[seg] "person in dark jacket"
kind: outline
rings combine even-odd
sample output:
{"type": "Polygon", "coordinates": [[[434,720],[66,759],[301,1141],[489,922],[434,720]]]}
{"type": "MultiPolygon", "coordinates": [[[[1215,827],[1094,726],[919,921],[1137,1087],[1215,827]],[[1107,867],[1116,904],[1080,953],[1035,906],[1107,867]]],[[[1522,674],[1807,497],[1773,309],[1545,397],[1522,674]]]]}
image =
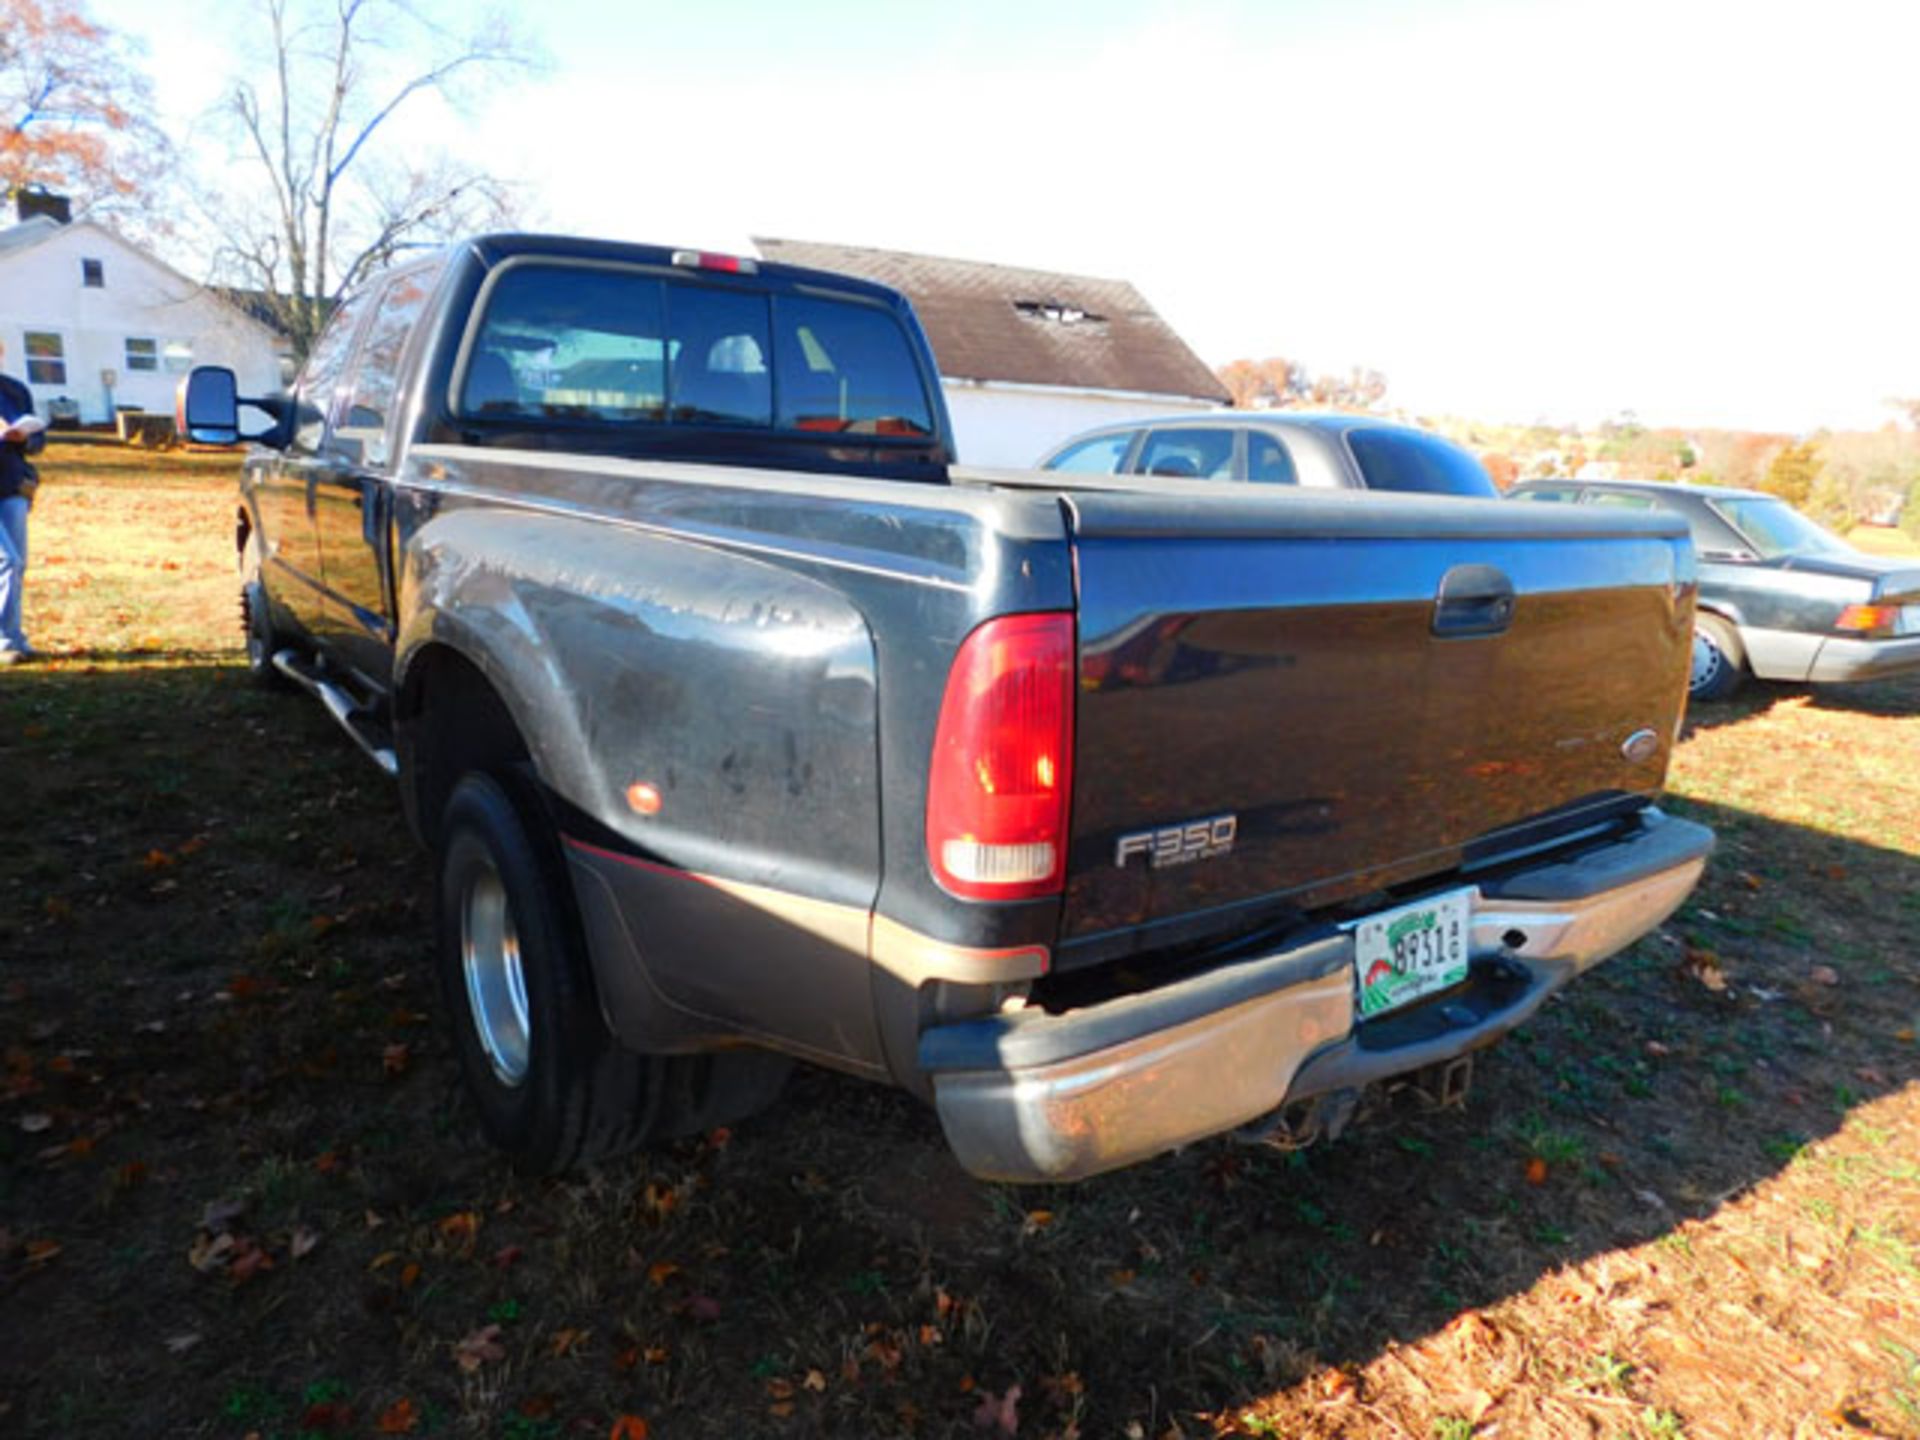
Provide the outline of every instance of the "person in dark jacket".
{"type": "MultiPolygon", "coordinates": [[[[27,521],[38,476],[27,457],[43,448],[45,438],[34,416],[32,397],[26,386],[0,369],[0,437],[0,474],[0,665],[9,665],[37,655],[26,639],[21,624],[22,592],[27,561],[27,521]]],[[[0,342],[0,367],[4,366],[5,346],[0,342]]]]}

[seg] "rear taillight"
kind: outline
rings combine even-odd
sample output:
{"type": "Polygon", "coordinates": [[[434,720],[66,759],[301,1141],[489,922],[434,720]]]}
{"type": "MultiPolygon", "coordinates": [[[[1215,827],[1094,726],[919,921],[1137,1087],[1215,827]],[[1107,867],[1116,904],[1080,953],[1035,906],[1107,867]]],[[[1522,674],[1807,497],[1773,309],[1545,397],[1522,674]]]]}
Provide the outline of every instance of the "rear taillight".
{"type": "Polygon", "coordinates": [[[1835,623],[1835,628],[1842,632],[1870,636],[1886,636],[1894,634],[1901,620],[1901,607],[1897,605],[1856,604],[1845,606],[1835,623]]]}
{"type": "Polygon", "coordinates": [[[926,840],[929,862],[937,880],[948,892],[972,900],[1014,900],[1059,893],[1064,881],[1073,735],[1075,635],[1071,613],[1005,616],[983,624],[965,639],[952,665],[940,713],[930,767],[926,840]]]}

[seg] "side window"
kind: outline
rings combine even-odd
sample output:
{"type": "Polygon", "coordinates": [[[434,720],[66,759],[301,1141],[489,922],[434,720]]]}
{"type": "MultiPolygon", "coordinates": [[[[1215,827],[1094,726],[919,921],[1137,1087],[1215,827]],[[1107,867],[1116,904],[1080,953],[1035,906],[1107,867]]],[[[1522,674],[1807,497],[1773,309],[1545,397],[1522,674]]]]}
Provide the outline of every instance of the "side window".
{"type": "Polygon", "coordinates": [[[360,464],[384,468],[390,461],[387,426],[397,385],[401,357],[412,328],[427,300],[437,272],[429,267],[397,275],[387,286],[372,317],[352,382],[347,408],[335,438],[343,448],[358,447],[360,464]]]}
{"type": "Polygon", "coordinates": [[[774,303],[777,320],[778,424],[783,428],[829,432],[920,437],[933,434],[932,412],[919,381],[920,367],[895,317],[880,308],[809,297],[781,297],[774,303]]]}
{"type": "Polygon", "coordinates": [[[1150,432],[1140,458],[1132,468],[1137,473],[1188,478],[1231,479],[1235,431],[1226,427],[1201,428],[1157,430],[1150,432]]]}
{"type": "Polygon", "coordinates": [[[1614,491],[1595,490],[1587,493],[1587,504],[1598,506],[1644,510],[1651,510],[1658,508],[1653,498],[1643,495],[1614,491]]]}
{"type": "Polygon", "coordinates": [[[1074,444],[1047,462],[1044,468],[1068,473],[1106,475],[1116,474],[1139,431],[1129,430],[1099,436],[1074,444]]]}
{"type": "Polygon", "coordinates": [[[1579,490],[1569,487],[1544,487],[1517,491],[1510,498],[1527,501],[1571,503],[1579,501],[1579,490]]]}
{"type": "Polygon", "coordinates": [[[323,445],[332,406],[362,308],[359,296],[338,307],[308,357],[296,389],[296,421],[292,447],[302,453],[317,454],[323,445]]]}
{"type": "Polygon", "coordinates": [[[628,274],[573,267],[527,265],[503,272],[493,289],[483,324],[467,364],[460,404],[461,414],[486,418],[528,418],[621,421],[661,421],[666,413],[666,346],[661,282],[628,274]]]}
{"type": "Polygon", "coordinates": [[[1298,476],[1290,455],[1281,442],[1269,433],[1250,429],[1247,433],[1247,474],[1250,481],[1257,483],[1298,485],[1298,476]]]}
{"type": "Polygon", "coordinates": [[[772,387],[768,360],[771,348],[767,295],[682,283],[668,286],[668,414],[677,422],[769,426],[772,422],[772,387]]]}

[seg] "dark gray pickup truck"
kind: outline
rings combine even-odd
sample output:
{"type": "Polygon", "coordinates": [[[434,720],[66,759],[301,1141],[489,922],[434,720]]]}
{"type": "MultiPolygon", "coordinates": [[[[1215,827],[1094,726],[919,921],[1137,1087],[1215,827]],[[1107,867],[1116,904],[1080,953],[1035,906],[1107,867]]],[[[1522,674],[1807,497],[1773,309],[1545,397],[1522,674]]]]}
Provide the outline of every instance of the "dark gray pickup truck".
{"type": "Polygon", "coordinates": [[[960,468],[928,349],[908,306],[893,292],[842,277],[691,252],[525,236],[491,236],[391,272],[338,311],[290,396],[239,398],[230,372],[196,370],[182,394],[182,426],[200,441],[251,440],[236,519],[251,665],[310,690],[399,784],[406,816],[438,857],[439,972],[461,1061],[487,1134],[524,1166],[546,1170],[743,1114],[770,1099],[793,1058],[900,1085],[932,1102],[958,1159],[975,1174],[1018,1181],[1081,1178],[1229,1129],[1294,1137],[1337,1128],[1364,1086],[1418,1073],[1455,1092],[1471,1053],[1528,1017],[1556,988],[1658,924],[1696,883],[1712,835],[1655,807],[1687,689],[1695,562],[1675,517],[1375,494],[1204,492],[1179,481],[960,468]]]}

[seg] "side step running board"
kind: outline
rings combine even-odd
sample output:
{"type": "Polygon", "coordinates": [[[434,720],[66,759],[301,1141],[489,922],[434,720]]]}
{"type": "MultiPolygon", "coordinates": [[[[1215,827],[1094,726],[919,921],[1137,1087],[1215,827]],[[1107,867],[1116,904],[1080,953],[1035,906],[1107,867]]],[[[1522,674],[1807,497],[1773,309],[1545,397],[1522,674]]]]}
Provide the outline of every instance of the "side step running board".
{"type": "Polygon", "coordinates": [[[305,666],[297,652],[291,649],[283,649],[272,655],[272,663],[276,670],[317,698],[333,718],[364,752],[390,777],[397,777],[399,769],[396,752],[378,732],[371,719],[347,691],[305,666]]]}

